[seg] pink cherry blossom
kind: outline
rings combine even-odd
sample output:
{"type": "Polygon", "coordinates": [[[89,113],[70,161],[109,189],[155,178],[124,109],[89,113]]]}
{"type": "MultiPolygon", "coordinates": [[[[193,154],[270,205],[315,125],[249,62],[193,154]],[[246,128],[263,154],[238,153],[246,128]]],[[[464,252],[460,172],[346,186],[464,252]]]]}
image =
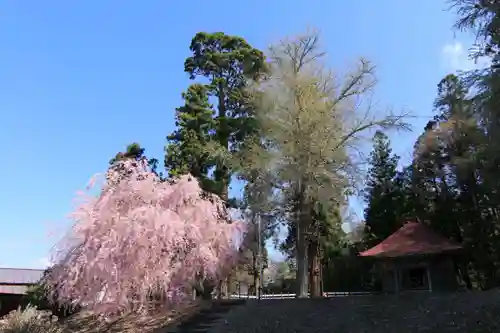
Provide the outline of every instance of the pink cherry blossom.
{"type": "Polygon", "coordinates": [[[107,173],[99,195],[94,197],[87,192],[81,198],[81,203],[72,215],[74,226],[55,248],[53,258],[56,263],[47,281],[53,286],[52,296],[63,302],[78,303],[97,311],[110,312],[144,309],[150,302],[151,294],[160,295],[165,306],[174,307],[188,298],[188,293],[198,277],[217,280],[223,279],[233,266],[238,254],[238,241],[245,232],[244,225],[239,222],[228,223],[230,218],[220,198],[202,192],[198,182],[193,176],[186,175],[174,180],[162,181],[141,161],[123,161],[119,168],[111,168],[107,173]]]}

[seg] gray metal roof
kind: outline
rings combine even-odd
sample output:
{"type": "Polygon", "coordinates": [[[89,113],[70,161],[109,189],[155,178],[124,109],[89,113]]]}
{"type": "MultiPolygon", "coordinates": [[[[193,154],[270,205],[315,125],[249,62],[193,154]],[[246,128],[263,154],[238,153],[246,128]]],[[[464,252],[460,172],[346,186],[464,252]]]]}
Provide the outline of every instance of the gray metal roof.
{"type": "Polygon", "coordinates": [[[27,269],[5,268],[0,268],[0,284],[34,284],[38,282],[43,276],[44,270],[36,269],[27,269]]]}

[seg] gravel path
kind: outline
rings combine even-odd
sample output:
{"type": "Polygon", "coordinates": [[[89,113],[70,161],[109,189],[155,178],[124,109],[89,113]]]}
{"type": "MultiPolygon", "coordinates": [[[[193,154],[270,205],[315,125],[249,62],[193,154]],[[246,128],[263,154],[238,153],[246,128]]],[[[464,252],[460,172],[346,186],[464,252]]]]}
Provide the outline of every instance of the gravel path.
{"type": "Polygon", "coordinates": [[[457,332],[475,333],[486,332],[500,332],[500,291],[491,292],[474,292],[452,295],[417,294],[400,296],[356,296],[327,299],[308,299],[274,300],[251,301],[246,305],[235,308],[218,325],[211,328],[208,332],[216,333],[312,332],[345,333],[391,333],[434,332],[438,333],[457,332]]]}

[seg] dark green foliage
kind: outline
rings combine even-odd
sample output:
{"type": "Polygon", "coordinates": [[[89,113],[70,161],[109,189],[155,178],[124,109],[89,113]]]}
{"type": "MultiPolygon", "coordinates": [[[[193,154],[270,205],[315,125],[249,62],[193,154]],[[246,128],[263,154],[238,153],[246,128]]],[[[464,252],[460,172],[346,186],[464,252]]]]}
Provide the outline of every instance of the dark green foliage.
{"type": "Polygon", "coordinates": [[[183,96],[186,102],[185,107],[177,109],[177,130],[168,137],[169,143],[166,149],[165,164],[171,175],[191,172],[200,178],[205,188],[221,196],[224,200],[228,200],[228,192],[230,180],[237,168],[237,164],[232,156],[238,153],[240,147],[250,136],[255,134],[258,129],[252,114],[252,108],[248,101],[246,89],[249,79],[256,80],[265,72],[265,63],[263,53],[249,45],[243,38],[227,35],[221,32],[211,33],[199,32],[192,40],[190,47],[193,56],[186,59],[184,68],[192,80],[199,79],[209,80],[208,84],[194,84],[183,96]],[[214,101],[214,105],[210,105],[209,99],[214,101]],[[210,178],[208,173],[213,170],[213,174],[210,178]]]}
{"type": "Polygon", "coordinates": [[[296,279],[292,278],[288,279],[279,280],[271,283],[270,283],[264,287],[263,292],[264,290],[264,294],[287,294],[294,293],[296,290],[296,279]]]}
{"type": "Polygon", "coordinates": [[[500,75],[499,68],[500,34],[499,7],[497,1],[470,0],[455,0],[451,1],[459,16],[456,26],[460,29],[474,33],[477,38],[477,49],[474,56],[486,55],[491,57],[491,65],[485,70],[473,71],[461,76],[461,83],[473,88],[469,95],[467,108],[454,108],[452,113],[460,112],[469,122],[459,122],[460,127],[454,126],[457,139],[454,143],[454,149],[449,158],[454,166],[453,171],[456,177],[452,179],[457,190],[455,201],[461,211],[455,215],[455,233],[467,243],[469,265],[462,270],[462,276],[470,279],[470,285],[480,288],[488,288],[500,285],[500,243],[497,238],[500,233],[500,179],[498,175],[500,171],[500,75]]]}
{"type": "Polygon", "coordinates": [[[232,176],[241,169],[238,154],[242,145],[257,136],[258,128],[254,119],[251,105],[248,100],[247,89],[249,80],[258,80],[265,70],[264,56],[262,52],[252,47],[241,37],[227,35],[221,32],[211,33],[199,32],[193,38],[190,45],[191,56],[186,59],[184,69],[189,75],[191,80],[199,80],[208,84],[194,83],[183,93],[184,105],[176,110],[176,130],[167,137],[168,142],[165,148],[165,166],[171,176],[190,173],[199,180],[203,189],[218,195],[230,206],[234,206],[237,201],[229,199],[229,187],[232,176]]]}
{"type": "Polygon", "coordinates": [[[457,262],[457,277],[468,288],[485,289],[500,285],[500,243],[498,239],[500,228],[498,209],[500,184],[496,178],[500,168],[490,162],[499,156],[498,141],[492,141],[496,134],[489,129],[500,130],[498,121],[485,117],[484,109],[491,107],[487,104],[478,104],[477,97],[470,93],[463,79],[455,75],[448,75],[439,82],[434,107],[436,115],[427,125],[415,143],[413,161],[400,172],[395,172],[396,158],[391,156],[387,139],[379,133],[371,159],[372,166],[367,191],[366,229],[372,232],[367,241],[371,247],[396,230],[404,218],[415,220],[430,224],[439,233],[462,244],[465,248],[462,260],[457,262]]]}
{"type": "Polygon", "coordinates": [[[116,163],[117,162],[128,159],[138,160],[144,157],[145,149],[140,146],[141,145],[137,143],[133,143],[129,145],[126,148],[125,152],[120,152],[115,155],[115,157],[110,160],[109,164],[112,165],[116,163]]]}
{"type": "Polygon", "coordinates": [[[50,290],[48,285],[44,281],[45,276],[50,273],[50,269],[45,271],[44,276],[37,284],[29,288],[26,294],[23,298],[23,304],[31,304],[32,306],[36,306],[38,310],[48,310],[50,311],[59,318],[65,318],[73,314],[77,313],[80,309],[80,307],[74,305],[70,305],[60,304],[54,301],[50,295],[50,290]]]}
{"type": "MultiPolygon", "coordinates": [[[[314,243],[319,242],[320,246],[322,252],[336,251],[342,248],[345,244],[345,233],[342,229],[342,217],[340,211],[340,207],[335,203],[331,203],[329,207],[325,207],[324,205],[317,203],[311,214],[313,218],[313,222],[310,229],[309,236],[309,240],[314,243]]],[[[296,231],[296,224],[287,224],[288,231],[287,236],[283,243],[280,244],[280,250],[290,258],[295,257],[296,231]]]]}
{"type": "Polygon", "coordinates": [[[374,270],[373,262],[364,258],[360,258],[355,253],[349,254],[339,255],[331,258],[326,262],[323,269],[324,275],[323,280],[324,290],[328,292],[346,292],[369,291],[381,291],[381,283],[379,275],[374,270]]]}
{"type": "Polygon", "coordinates": [[[211,183],[208,176],[208,172],[213,163],[209,155],[206,151],[205,147],[210,140],[214,129],[213,111],[208,99],[208,92],[206,86],[199,84],[192,84],[182,96],[185,101],[185,105],[176,109],[176,122],[177,130],[167,137],[168,143],[166,147],[165,164],[171,177],[189,173],[198,178],[205,189],[210,190],[211,183]]]}
{"type": "Polygon", "coordinates": [[[494,57],[499,53],[500,37],[500,19],[498,16],[500,9],[496,0],[449,0],[452,9],[456,10],[459,18],[455,25],[456,29],[474,32],[477,39],[476,42],[474,56],[487,56],[494,57]]]}
{"type": "Polygon", "coordinates": [[[141,147],[139,143],[132,143],[127,146],[125,151],[117,153],[113,158],[109,161],[110,167],[120,167],[118,162],[126,160],[133,160],[138,161],[142,159],[146,159],[151,170],[155,173],[160,177],[164,177],[163,176],[162,172],[158,172],[158,160],[154,158],[147,159],[145,152],[145,149],[141,147]]]}
{"type": "Polygon", "coordinates": [[[314,222],[313,228],[316,232],[322,251],[326,252],[335,251],[344,246],[344,242],[346,235],[342,228],[342,218],[340,208],[337,204],[331,203],[329,207],[318,203],[313,215],[315,223],[314,222]]]}
{"type": "Polygon", "coordinates": [[[369,162],[371,166],[368,175],[368,179],[365,191],[365,200],[367,204],[365,211],[365,242],[368,247],[374,246],[387,237],[400,227],[403,223],[401,215],[402,189],[402,180],[398,179],[397,166],[399,157],[392,154],[389,141],[387,137],[384,133],[377,131],[374,137],[374,148],[370,155],[369,162]]]}
{"type": "Polygon", "coordinates": [[[265,70],[265,65],[263,53],[258,50],[253,48],[241,37],[227,35],[222,32],[209,33],[203,32],[198,32],[191,41],[190,49],[192,53],[191,57],[187,58],[184,64],[185,71],[190,74],[191,79],[195,79],[198,76],[210,77],[214,75],[224,80],[223,84],[231,88],[239,88],[245,85],[246,78],[257,79],[265,70]]]}

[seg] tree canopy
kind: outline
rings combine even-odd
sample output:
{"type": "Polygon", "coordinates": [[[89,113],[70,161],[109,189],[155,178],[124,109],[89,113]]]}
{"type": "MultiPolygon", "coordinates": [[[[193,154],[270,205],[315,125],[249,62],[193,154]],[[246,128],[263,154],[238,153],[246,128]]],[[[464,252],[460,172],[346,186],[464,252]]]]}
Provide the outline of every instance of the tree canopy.
{"type": "Polygon", "coordinates": [[[134,162],[125,159],[122,167],[132,176],[124,178],[118,170],[110,169],[101,194],[97,197],[87,196],[72,216],[76,224],[59,245],[55,260],[58,264],[51,270],[48,281],[52,283],[52,291],[59,301],[70,303],[75,302],[102,311],[146,310],[152,296],[159,297],[170,307],[187,300],[193,282],[200,278],[217,279],[226,274],[237,258],[238,248],[236,241],[238,232],[244,232],[244,226],[238,223],[228,224],[229,217],[223,202],[217,197],[203,193],[196,178],[186,174],[177,179],[163,181],[150,171],[145,160],[134,162]]]}

